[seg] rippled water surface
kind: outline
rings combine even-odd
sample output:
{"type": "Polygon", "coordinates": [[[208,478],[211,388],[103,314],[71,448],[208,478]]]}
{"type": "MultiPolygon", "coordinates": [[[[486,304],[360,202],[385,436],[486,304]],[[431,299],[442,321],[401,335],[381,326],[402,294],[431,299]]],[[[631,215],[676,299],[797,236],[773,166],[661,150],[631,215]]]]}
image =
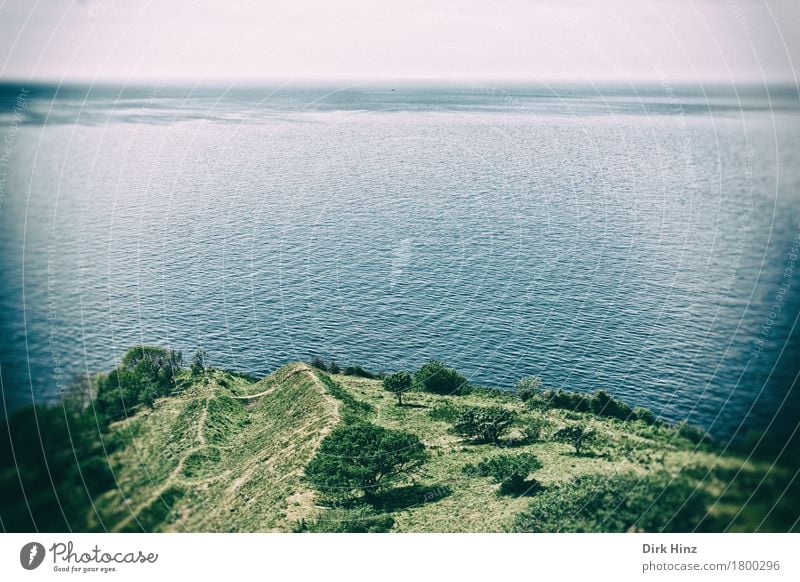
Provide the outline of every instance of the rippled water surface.
{"type": "Polygon", "coordinates": [[[6,406],[50,398],[74,373],[109,369],[136,342],[210,351],[213,364],[262,374],[289,360],[323,356],[378,369],[412,368],[429,358],[445,359],[479,383],[507,387],[522,375],[540,375],[548,387],[584,390],[602,388],[673,420],[687,418],[722,435],[767,422],[781,404],[799,357],[791,331],[797,320],[800,266],[791,271],[800,220],[800,110],[791,92],[668,90],[662,87],[626,89],[580,87],[382,86],[215,90],[72,88],[55,95],[52,87],[3,86],[0,91],[5,144],[0,221],[2,376],[6,406]]]}

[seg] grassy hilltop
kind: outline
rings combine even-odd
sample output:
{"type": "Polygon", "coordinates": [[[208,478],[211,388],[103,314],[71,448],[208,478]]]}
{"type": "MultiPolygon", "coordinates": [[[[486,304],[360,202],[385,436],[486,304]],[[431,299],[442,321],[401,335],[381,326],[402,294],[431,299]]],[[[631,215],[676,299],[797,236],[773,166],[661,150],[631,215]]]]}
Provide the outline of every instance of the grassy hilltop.
{"type": "Polygon", "coordinates": [[[549,531],[786,531],[797,527],[791,471],[767,462],[726,453],[696,430],[662,424],[646,412],[606,398],[598,410],[596,397],[533,390],[529,395],[463,386],[458,395],[425,392],[418,386],[402,395],[402,406],[381,380],[357,368],[335,374],[304,363],[291,363],[258,381],[243,375],[208,368],[176,371],[174,390],[105,423],[95,422],[102,403],[99,397],[79,414],[58,408],[26,411],[10,420],[14,443],[3,442],[0,470],[0,517],[5,530],[176,531],[375,531],[420,532],[549,531]],[[424,448],[424,460],[415,472],[400,473],[384,487],[361,494],[331,495],[306,473],[326,439],[332,440],[346,427],[362,427],[366,424],[415,436],[424,448]],[[500,434],[488,439],[466,436],[459,424],[488,410],[503,418],[500,434]],[[57,455],[60,431],[75,444],[57,455]],[[585,440],[577,454],[574,436],[582,430],[585,440]],[[516,471],[512,488],[507,477],[516,471]]]}

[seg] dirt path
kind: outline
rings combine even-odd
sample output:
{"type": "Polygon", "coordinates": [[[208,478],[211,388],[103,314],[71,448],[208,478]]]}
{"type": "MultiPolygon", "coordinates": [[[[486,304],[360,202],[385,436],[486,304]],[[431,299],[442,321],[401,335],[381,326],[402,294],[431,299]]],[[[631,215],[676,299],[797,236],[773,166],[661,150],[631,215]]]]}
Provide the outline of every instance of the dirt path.
{"type": "MultiPolygon", "coordinates": [[[[329,394],[325,386],[311,368],[305,364],[298,363],[293,370],[281,379],[282,382],[294,375],[306,372],[323,397],[330,406],[332,411],[329,422],[319,432],[312,446],[312,450],[316,451],[323,438],[329,434],[338,422],[340,417],[339,402],[329,394]]],[[[247,464],[243,472],[231,485],[226,492],[226,498],[234,495],[242,485],[248,481],[259,467],[270,466],[275,460],[266,460],[257,457],[247,464]]],[[[279,383],[266,391],[253,395],[235,397],[242,399],[250,399],[268,395],[282,384],[279,383]]],[[[283,453],[292,453],[295,447],[290,445],[283,453]]],[[[308,427],[302,426],[297,429],[301,432],[308,427]]]]}
{"type": "Polygon", "coordinates": [[[294,365],[293,369],[288,373],[282,377],[276,380],[275,385],[262,392],[248,395],[236,395],[231,397],[234,399],[238,399],[249,400],[259,398],[267,395],[271,393],[281,386],[282,383],[294,375],[305,372],[310,374],[316,382],[320,382],[310,367],[301,363],[299,363],[294,365]]]}

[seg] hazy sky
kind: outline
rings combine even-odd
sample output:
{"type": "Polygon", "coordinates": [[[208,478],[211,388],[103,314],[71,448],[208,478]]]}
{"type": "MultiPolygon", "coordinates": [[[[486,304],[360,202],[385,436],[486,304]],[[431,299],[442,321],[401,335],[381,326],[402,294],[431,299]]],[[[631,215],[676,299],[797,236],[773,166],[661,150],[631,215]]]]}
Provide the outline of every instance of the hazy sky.
{"type": "Polygon", "coordinates": [[[9,79],[136,80],[306,78],[412,78],[441,77],[552,79],[657,79],[666,76],[673,80],[779,79],[794,80],[795,63],[800,57],[800,0],[483,0],[435,0],[423,1],[371,0],[312,1],[254,0],[0,0],[0,77],[9,79]]]}

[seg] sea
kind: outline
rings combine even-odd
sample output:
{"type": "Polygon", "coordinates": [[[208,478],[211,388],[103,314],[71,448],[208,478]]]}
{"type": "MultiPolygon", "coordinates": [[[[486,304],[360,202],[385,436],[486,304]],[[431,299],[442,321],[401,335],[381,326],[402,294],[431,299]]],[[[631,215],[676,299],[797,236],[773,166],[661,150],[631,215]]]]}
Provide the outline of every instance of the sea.
{"type": "Polygon", "coordinates": [[[0,373],[3,414],[31,404],[54,403],[79,376],[112,369],[132,344],[152,344],[183,351],[185,359],[202,347],[212,365],[261,376],[290,361],[319,357],[374,370],[412,370],[430,359],[444,360],[477,384],[510,389],[521,376],[538,376],[547,388],[588,392],[601,389],[672,422],[686,420],[725,440],[767,429],[792,398],[800,367],[800,100],[796,86],[774,84],[697,84],[525,83],[450,79],[438,81],[336,81],[202,84],[68,85],[4,81],[0,86],[0,373]]]}

